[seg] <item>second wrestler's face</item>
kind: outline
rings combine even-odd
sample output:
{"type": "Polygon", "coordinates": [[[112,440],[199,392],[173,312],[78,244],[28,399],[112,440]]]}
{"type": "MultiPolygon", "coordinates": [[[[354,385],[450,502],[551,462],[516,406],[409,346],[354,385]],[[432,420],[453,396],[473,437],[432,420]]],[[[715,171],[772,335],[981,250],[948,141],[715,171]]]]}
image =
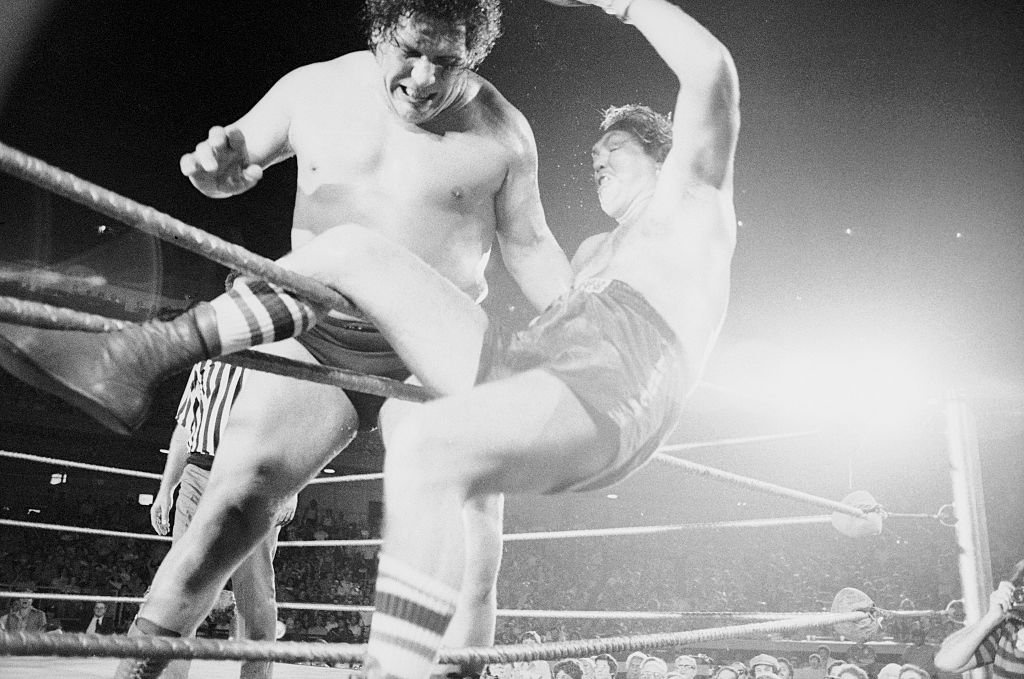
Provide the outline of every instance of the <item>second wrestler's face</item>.
{"type": "Polygon", "coordinates": [[[617,219],[625,215],[628,209],[638,197],[654,188],[661,164],[648,154],[636,136],[624,130],[613,130],[604,134],[591,150],[592,166],[600,203],[605,213],[617,219]]]}
{"type": "Polygon", "coordinates": [[[401,19],[390,37],[379,42],[374,50],[383,78],[389,105],[402,120],[417,125],[428,122],[457,101],[462,93],[468,76],[465,26],[453,26],[430,18],[405,16],[401,19]]]}

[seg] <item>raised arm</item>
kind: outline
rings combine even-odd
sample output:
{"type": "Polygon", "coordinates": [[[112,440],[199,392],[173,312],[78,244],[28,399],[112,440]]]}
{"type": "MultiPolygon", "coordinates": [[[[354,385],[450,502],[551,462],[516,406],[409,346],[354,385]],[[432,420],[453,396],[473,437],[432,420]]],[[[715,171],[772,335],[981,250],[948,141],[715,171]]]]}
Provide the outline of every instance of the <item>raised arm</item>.
{"type": "Polygon", "coordinates": [[[591,4],[637,28],[678,78],[679,89],[673,117],[673,149],[666,161],[666,169],[672,168],[681,171],[683,181],[731,189],[733,160],[739,128],[739,87],[735,66],[728,50],[715,36],[679,7],[665,0],[580,0],[585,4],[591,4]]]}
{"type": "Polygon", "coordinates": [[[540,199],[538,183],[538,159],[533,133],[524,117],[513,108],[509,113],[511,143],[513,155],[505,181],[496,198],[496,231],[505,265],[525,296],[537,310],[542,310],[570,287],[572,276],[568,259],[548,227],[540,199]]]}
{"type": "Polygon", "coordinates": [[[201,193],[214,198],[223,198],[239,194],[250,189],[262,178],[263,169],[292,155],[288,137],[292,106],[296,96],[302,96],[303,68],[287,75],[275,84],[253,108],[238,120],[224,127],[216,126],[210,129],[208,137],[197,145],[195,150],[181,157],[180,170],[201,193]]]}
{"type": "Polygon", "coordinates": [[[942,672],[960,673],[979,666],[977,652],[991,633],[1003,620],[1006,613],[1010,610],[1014,587],[1011,582],[1003,581],[990,596],[990,606],[986,614],[974,622],[955,632],[944,640],[934,659],[935,667],[942,672]]]}

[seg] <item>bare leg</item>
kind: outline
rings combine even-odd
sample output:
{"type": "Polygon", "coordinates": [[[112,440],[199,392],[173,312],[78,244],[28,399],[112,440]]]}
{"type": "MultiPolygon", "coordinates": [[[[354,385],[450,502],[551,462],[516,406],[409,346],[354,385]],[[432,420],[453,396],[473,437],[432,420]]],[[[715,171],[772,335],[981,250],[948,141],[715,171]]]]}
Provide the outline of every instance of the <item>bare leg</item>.
{"type": "MultiPolygon", "coordinates": [[[[324,464],[353,439],[356,429],[355,415],[342,390],[252,371],[248,376],[232,410],[207,487],[189,530],[166,556],[153,580],[152,591],[139,616],[167,629],[190,636],[205,616],[232,572],[273,527],[280,506],[317,474],[324,464]]],[[[299,359],[311,360],[307,352],[294,341],[272,344],[267,350],[299,359]]]]}
{"type": "MultiPolygon", "coordinates": [[[[279,529],[276,525],[231,575],[231,580],[236,602],[236,616],[239,638],[258,641],[275,639],[277,615],[273,561],[276,550],[279,529]]],[[[241,665],[240,679],[269,679],[273,673],[273,663],[265,661],[246,661],[241,665]]]]}
{"type": "Polygon", "coordinates": [[[463,507],[462,514],[466,554],[464,572],[456,611],[443,640],[444,646],[451,648],[494,645],[497,603],[496,586],[502,554],[502,528],[504,496],[500,494],[487,494],[469,498],[463,507]]]}
{"type": "MultiPolygon", "coordinates": [[[[440,591],[460,589],[466,569],[467,539],[462,513],[467,500],[505,491],[541,493],[570,482],[596,475],[610,462],[617,442],[602,440],[597,426],[572,392],[563,383],[546,372],[535,370],[420,406],[403,419],[390,434],[385,467],[385,540],[382,553],[423,583],[437,583],[440,591]]],[[[388,659],[388,639],[380,640],[375,628],[371,636],[371,675],[418,676],[419,668],[411,672],[388,659]]]]}
{"type": "Polygon", "coordinates": [[[372,319],[410,370],[424,385],[446,394],[469,389],[475,381],[482,342],[487,323],[486,316],[473,300],[435,270],[403,247],[367,229],[354,225],[339,225],[320,235],[309,244],[291,253],[279,261],[282,266],[321,280],[341,291],[372,319]]]}

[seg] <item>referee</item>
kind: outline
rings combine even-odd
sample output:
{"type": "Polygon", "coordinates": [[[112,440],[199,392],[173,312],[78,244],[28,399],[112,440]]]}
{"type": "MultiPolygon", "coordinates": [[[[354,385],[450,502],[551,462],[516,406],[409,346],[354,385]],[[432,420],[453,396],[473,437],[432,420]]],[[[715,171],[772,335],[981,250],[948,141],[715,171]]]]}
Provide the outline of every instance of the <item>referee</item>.
{"type": "MultiPolygon", "coordinates": [[[[217,447],[229,420],[231,409],[246,375],[243,368],[215,361],[205,361],[194,365],[178,407],[176,418],[177,425],[171,439],[159,490],[151,509],[151,522],[156,532],[164,536],[171,530],[170,509],[173,502],[174,512],[172,541],[177,542],[187,529],[195,513],[207,483],[217,447]]],[[[254,640],[271,640],[275,638],[277,620],[275,578],[273,563],[280,526],[290,521],[295,511],[296,501],[294,496],[279,518],[277,526],[237,568],[231,577],[236,609],[235,637],[254,640]]],[[[267,678],[272,676],[272,664],[267,661],[246,661],[241,665],[240,678],[245,679],[267,678]]],[[[188,677],[190,661],[174,660],[160,676],[181,679],[188,677]]]]}

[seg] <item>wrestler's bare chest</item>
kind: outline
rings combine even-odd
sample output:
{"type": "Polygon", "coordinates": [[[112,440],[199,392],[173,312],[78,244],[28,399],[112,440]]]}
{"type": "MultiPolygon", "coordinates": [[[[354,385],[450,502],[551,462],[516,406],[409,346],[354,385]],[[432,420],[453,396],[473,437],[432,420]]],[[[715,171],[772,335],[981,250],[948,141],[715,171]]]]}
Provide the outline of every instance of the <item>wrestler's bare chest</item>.
{"type": "Polygon", "coordinates": [[[509,150],[482,130],[471,128],[433,132],[401,122],[377,105],[359,111],[348,103],[332,110],[312,112],[294,121],[290,137],[298,165],[297,226],[317,233],[340,222],[352,221],[402,237],[429,227],[435,238],[469,230],[464,236],[492,239],[494,226],[494,200],[503,183],[509,163],[509,150]],[[308,210],[299,210],[299,202],[307,203],[308,210]]]}

